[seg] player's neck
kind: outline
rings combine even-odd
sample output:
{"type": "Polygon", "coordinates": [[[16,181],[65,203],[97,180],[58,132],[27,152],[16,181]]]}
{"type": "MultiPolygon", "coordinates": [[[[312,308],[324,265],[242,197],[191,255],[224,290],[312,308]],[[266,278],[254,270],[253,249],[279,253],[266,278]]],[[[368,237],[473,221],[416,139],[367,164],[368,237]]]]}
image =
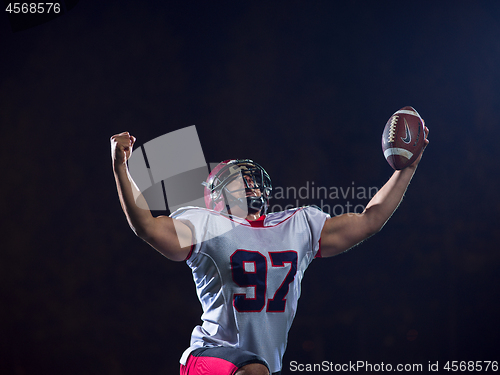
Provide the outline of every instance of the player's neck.
{"type": "Polygon", "coordinates": [[[248,221],[254,221],[259,219],[261,215],[259,210],[259,212],[252,214],[248,214],[245,219],[248,221]]]}
{"type": "Polygon", "coordinates": [[[253,213],[247,213],[247,215],[245,216],[238,212],[238,209],[234,209],[236,210],[229,210],[229,215],[239,217],[248,221],[254,221],[258,220],[261,216],[261,211],[260,211],[253,213]]]}

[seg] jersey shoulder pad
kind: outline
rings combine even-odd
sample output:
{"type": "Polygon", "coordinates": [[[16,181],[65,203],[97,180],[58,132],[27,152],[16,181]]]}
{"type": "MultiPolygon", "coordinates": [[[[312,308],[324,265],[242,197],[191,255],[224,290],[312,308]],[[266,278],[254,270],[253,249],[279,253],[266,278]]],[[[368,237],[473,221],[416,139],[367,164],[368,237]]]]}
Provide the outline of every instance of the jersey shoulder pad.
{"type": "Polygon", "coordinates": [[[211,210],[194,206],[185,206],[187,207],[182,207],[178,209],[169,215],[170,217],[174,218],[178,218],[181,216],[183,216],[191,214],[200,214],[204,212],[210,212],[211,210]]]}

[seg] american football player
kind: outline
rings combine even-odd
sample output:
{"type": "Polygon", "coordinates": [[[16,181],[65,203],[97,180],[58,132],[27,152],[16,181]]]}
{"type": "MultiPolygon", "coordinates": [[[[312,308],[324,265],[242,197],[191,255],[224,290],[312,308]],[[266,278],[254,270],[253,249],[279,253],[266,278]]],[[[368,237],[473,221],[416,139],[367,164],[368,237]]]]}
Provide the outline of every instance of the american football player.
{"type": "Polygon", "coordinates": [[[128,171],[126,161],[130,156],[136,138],[125,132],[111,137],[113,168],[120,201],[130,226],[137,235],[166,257],[175,261],[185,261],[191,269],[203,311],[202,324],[194,328],[189,348],[181,355],[180,375],[223,375],[227,374],[248,375],[280,374],[289,331],[296,312],[302,278],[307,267],[314,258],[334,256],[351,248],[381,230],[401,201],[420,160],[422,155],[408,168],[395,172],[388,181],[369,202],[362,214],[347,214],[331,217],[315,207],[304,207],[273,213],[267,212],[272,191],[271,177],[259,164],[248,159],[224,161],[215,167],[204,183],[206,208],[188,207],[180,209],[168,216],[153,217],[149,210],[140,208],[134,197],[142,198],[128,171]]]}

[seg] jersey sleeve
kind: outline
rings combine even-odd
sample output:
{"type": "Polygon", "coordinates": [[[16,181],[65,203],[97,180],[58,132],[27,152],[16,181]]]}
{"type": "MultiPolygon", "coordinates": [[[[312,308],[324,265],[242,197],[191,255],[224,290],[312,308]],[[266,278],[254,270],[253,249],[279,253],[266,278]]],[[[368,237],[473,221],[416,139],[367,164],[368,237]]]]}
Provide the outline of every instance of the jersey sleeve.
{"type": "Polygon", "coordinates": [[[170,217],[176,220],[179,220],[190,228],[192,233],[192,246],[191,251],[186,260],[188,260],[192,258],[199,252],[201,244],[203,240],[202,237],[203,229],[206,225],[207,220],[207,216],[206,211],[197,207],[184,207],[186,208],[181,208],[172,213],[170,217]]]}
{"type": "Polygon", "coordinates": [[[320,247],[321,233],[326,220],[330,218],[330,215],[322,211],[319,207],[315,206],[309,206],[304,208],[304,212],[310,228],[312,237],[312,247],[313,253],[315,257],[321,257],[321,251],[320,247]]]}

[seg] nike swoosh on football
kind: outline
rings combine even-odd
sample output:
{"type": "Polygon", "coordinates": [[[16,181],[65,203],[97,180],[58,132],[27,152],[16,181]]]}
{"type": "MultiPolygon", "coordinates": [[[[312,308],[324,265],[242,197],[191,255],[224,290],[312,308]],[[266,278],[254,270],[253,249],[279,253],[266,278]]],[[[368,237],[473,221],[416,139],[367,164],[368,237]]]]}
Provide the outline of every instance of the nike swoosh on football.
{"type": "Polygon", "coordinates": [[[405,131],[406,133],[405,138],[401,137],[402,141],[407,144],[409,144],[411,141],[411,133],[409,129],[408,123],[407,123],[406,119],[404,119],[405,127],[405,131]]]}

